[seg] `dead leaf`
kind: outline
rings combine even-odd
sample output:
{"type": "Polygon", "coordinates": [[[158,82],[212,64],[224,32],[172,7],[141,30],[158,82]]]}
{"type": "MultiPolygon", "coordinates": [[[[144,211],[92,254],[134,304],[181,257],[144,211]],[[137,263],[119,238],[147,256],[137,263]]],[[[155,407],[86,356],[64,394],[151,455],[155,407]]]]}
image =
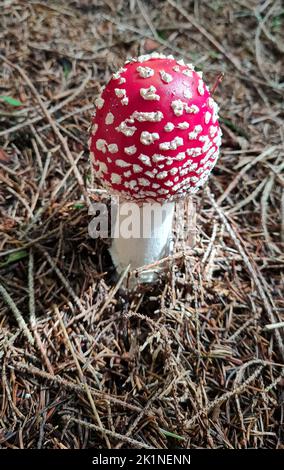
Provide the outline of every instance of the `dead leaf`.
{"type": "Polygon", "coordinates": [[[8,163],[10,161],[10,157],[4,150],[0,148],[0,162],[3,163],[8,163]]]}
{"type": "Polygon", "coordinates": [[[144,44],[144,48],[146,52],[150,52],[158,48],[159,47],[159,43],[158,42],[151,39],[145,39],[144,44]]]}

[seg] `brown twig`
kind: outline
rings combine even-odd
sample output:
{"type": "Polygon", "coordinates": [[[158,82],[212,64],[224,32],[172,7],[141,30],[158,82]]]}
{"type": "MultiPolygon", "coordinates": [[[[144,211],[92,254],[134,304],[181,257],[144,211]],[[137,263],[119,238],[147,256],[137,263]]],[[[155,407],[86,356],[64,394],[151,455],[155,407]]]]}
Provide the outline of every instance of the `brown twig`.
{"type": "Polygon", "coordinates": [[[54,306],[54,311],[56,316],[58,320],[68,347],[71,353],[73,358],[81,381],[91,406],[94,417],[98,424],[96,427],[97,430],[101,431],[105,439],[108,448],[110,448],[110,443],[107,437],[107,430],[103,426],[100,418],[93,398],[80,365],[76,354],[70,340],[64,324],[57,306],[54,306]]]}
{"type": "MultiPolygon", "coordinates": [[[[104,429],[105,433],[109,436],[127,443],[138,448],[153,449],[153,447],[146,444],[145,443],[129,437],[110,430],[109,430],[104,429]]],[[[65,416],[65,417],[69,422],[73,422],[82,426],[99,431],[100,431],[100,427],[82,420],[74,418],[75,417],[69,416],[65,416]]]]}
{"type": "Polygon", "coordinates": [[[19,327],[23,332],[28,340],[30,344],[34,344],[34,340],[26,322],[25,321],[22,314],[19,310],[12,298],[8,292],[0,282],[0,293],[3,299],[8,306],[11,310],[14,315],[19,327]]]}

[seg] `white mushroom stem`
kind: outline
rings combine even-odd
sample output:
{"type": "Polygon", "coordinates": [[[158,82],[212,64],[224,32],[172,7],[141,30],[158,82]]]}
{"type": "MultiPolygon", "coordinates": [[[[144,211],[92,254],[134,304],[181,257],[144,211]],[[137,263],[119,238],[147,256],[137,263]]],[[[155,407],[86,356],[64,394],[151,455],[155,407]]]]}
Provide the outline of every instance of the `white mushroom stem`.
{"type": "MultiPolygon", "coordinates": [[[[114,264],[118,273],[122,273],[129,264],[132,271],[155,262],[169,255],[172,251],[172,231],[174,211],[175,206],[174,202],[170,202],[162,204],[156,203],[145,203],[141,205],[125,202],[118,207],[112,244],[109,250],[114,264]]],[[[146,283],[154,280],[157,275],[158,267],[150,269],[145,269],[139,275],[139,280],[146,283]]]]}

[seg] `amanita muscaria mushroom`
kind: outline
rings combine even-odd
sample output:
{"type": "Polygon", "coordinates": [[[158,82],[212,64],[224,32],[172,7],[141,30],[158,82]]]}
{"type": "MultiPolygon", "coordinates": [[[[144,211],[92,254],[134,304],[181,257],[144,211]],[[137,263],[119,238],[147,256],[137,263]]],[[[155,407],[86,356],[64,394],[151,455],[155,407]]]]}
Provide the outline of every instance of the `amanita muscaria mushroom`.
{"type": "MultiPolygon", "coordinates": [[[[169,254],[175,201],[195,192],[205,183],[218,157],[221,140],[221,132],[218,121],[218,107],[203,81],[201,72],[196,72],[191,64],[185,64],[183,60],[175,60],[173,56],[166,56],[156,53],[128,60],[123,67],[114,74],[95,102],[96,111],[92,119],[92,128],[90,142],[90,149],[95,172],[111,193],[118,194],[126,204],[136,202],[139,207],[136,223],[140,224],[142,217],[142,205],[151,203],[155,207],[159,206],[163,209],[164,219],[152,238],[125,238],[121,237],[113,239],[110,251],[114,264],[120,273],[129,263],[132,269],[152,263],[169,254]]],[[[143,280],[151,280],[152,276],[148,273],[143,280]]],[[[121,224],[122,216],[118,216],[117,223],[121,224]]]]}

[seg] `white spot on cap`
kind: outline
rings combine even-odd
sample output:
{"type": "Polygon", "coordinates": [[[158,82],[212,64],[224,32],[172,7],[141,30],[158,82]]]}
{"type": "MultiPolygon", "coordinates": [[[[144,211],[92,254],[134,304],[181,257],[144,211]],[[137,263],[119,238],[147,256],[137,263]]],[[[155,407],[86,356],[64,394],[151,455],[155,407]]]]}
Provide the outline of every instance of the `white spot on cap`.
{"type": "Polygon", "coordinates": [[[155,87],[151,85],[149,88],[141,88],[140,91],[140,95],[141,95],[143,99],[148,100],[160,100],[160,96],[156,94],[156,89],[155,87]]]}
{"type": "Polygon", "coordinates": [[[209,129],[209,134],[212,139],[215,135],[218,129],[217,126],[210,126],[209,129]]]}
{"type": "Polygon", "coordinates": [[[205,90],[204,89],[204,82],[201,80],[199,80],[197,88],[198,92],[200,95],[204,95],[205,90]]]}
{"type": "MultiPolygon", "coordinates": [[[[197,169],[198,165],[198,163],[194,163],[189,166],[189,171],[195,171],[197,169]]],[[[196,172],[197,174],[197,171],[196,172]]]]}
{"type": "Polygon", "coordinates": [[[134,163],[133,168],[134,173],[138,173],[144,170],[143,169],[140,165],[139,165],[135,164],[134,163]]]}
{"type": "Polygon", "coordinates": [[[191,114],[197,114],[199,111],[199,107],[197,105],[193,104],[189,106],[187,105],[185,108],[186,113],[191,114]]]}
{"type": "Polygon", "coordinates": [[[150,157],[146,155],[142,154],[140,154],[138,158],[139,160],[147,166],[152,166],[150,157]]]}
{"type": "Polygon", "coordinates": [[[185,121],[186,122],[181,122],[176,126],[180,129],[188,129],[189,127],[189,123],[185,121]]]}
{"type": "Polygon", "coordinates": [[[189,77],[192,77],[193,75],[192,71],[188,69],[184,69],[182,72],[182,74],[183,74],[189,77]]]}
{"type": "Polygon", "coordinates": [[[136,61],[141,62],[145,62],[151,59],[162,59],[166,58],[170,59],[174,59],[175,58],[171,55],[167,56],[161,53],[157,52],[152,52],[151,54],[147,54],[139,56],[136,60],[136,61]]]}
{"type": "Polygon", "coordinates": [[[177,136],[173,140],[169,142],[165,142],[160,144],[159,145],[160,150],[176,150],[178,147],[183,145],[183,143],[184,143],[182,138],[177,136]]]}
{"type": "Polygon", "coordinates": [[[174,167],[171,169],[170,169],[169,173],[172,175],[174,175],[178,173],[178,168],[174,167]]]}
{"type": "Polygon", "coordinates": [[[124,148],[124,152],[129,155],[132,155],[136,153],[137,149],[135,145],[127,147],[124,148]]]}
{"type": "Polygon", "coordinates": [[[213,109],[214,103],[214,101],[212,97],[209,97],[207,101],[208,107],[211,107],[209,108],[213,109]]]}
{"type": "Polygon", "coordinates": [[[131,176],[131,174],[132,174],[130,170],[129,170],[125,172],[124,171],[124,176],[127,178],[131,176]]]}
{"type": "Polygon", "coordinates": [[[124,182],[124,186],[127,188],[134,189],[135,187],[136,185],[137,187],[137,182],[136,180],[132,180],[128,182],[126,182],[128,181],[124,182]]]}
{"type": "Polygon", "coordinates": [[[208,169],[210,170],[214,167],[215,163],[216,162],[210,161],[209,162],[208,161],[204,167],[204,169],[208,169]]]}
{"type": "Polygon", "coordinates": [[[176,72],[180,72],[180,67],[177,65],[175,65],[171,68],[176,72]]]}
{"type": "Polygon", "coordinates": [[[188,136],[189,140],[193,140],[196,139],[199,133],[202,132],[203,129],[201,125],[196,125],[193,130],[193,131],[188,134],[188,136]]]}
{"type": "Polygon", "coordinates": [[[119,126],[115,128],[117,130],[115,131],[122,132],[126,137],[133,136],[133,135],[137,129],[135,126],[127,126],[126,122],[124,121],[122,121],[119,126]]]}
{"type": "Polygon", "coordinates": [[[112,124],[114,120],[114,116],[110,111],[106,116],[105,120],[105,124],[108,125],[112,124]]]}
{"type": "Polygon", "coordinates": [[[175,127],[173,123],[169,122],[164,126],[164,130],[167,132],[171,132],[175,127]]]}
{"type": "Polygon", "coordinates": [[[193,177],[192,175],[191,180],[193,183],[197,183],[198,181],[198,177],[194,176],[193,177]]]}
{"type": "Polygon", "coordinates": [[[202,150],[204,153],[208,151],[213,144],[211,140],[210,142],[209,138],[208,141],[206,141],[202,148],[202,150]]]}
{"type": "Polygon", "coordinates": [[[186,156],[185,152],[179,152],[175,157],[175,159],[179,161],[183,160],[186,156]]]}
{"type": "Polygon", "coordinates": [[[177,100],[172,101],[171,106],[171,107],[173,111],[176,116],[181,116],[183,114],[184,108],[186,104],[179,99],[177,100]]]}
{"type": "Polygon", "coordinates": [[[182,59],[178,60],[176,62],[178,65],[185,66],[184,60],[182,59]]]}
{"type": "Polygon", "coordinates": [[[161,77],[162,81],[166,83],[170,83],[173,79],[173,77],[168,73],[163,70],[162,70],[159,72],[161,77]]]}
{"type": "Polygon", "coordinates": [[[115,88],[115,93],[118,98],[122,98],[121,100],[121,104],[124,105],[128,105],[129,101],[128,97],[126,95],[126,91],[125,89],[115,88]]]}
{"type": "Polygon", "coordinates": [[[138,183],[142,186],[149,186],[150,184],[149,180],[148,180],[144,178],[138,178],[138,183]]]}
{"type": "Polygon", "coordinates": [[[111,176],[111,182],[114,184],[120,184],[121,182],[121,177],[120,175],[116,173],[112,173],[111,176]]]}
{"type": "Polygon", "coordinates": [[[205,156],[201,161],[202,163],[206,163],[213,155],[216,150],[216,147],[214,146],[212,146],[207,152],[205,156]]]}
{"type": "Polygon", "coordinates": [[[155,132],[153,133],[151,133],[147,131],[143,131],[140,136],[140,142],[145,145],[149,145],[155,142],[155,140],[158,140],[159,138],[159,134],[155,132]]]}
{"type": "Polygon", "coordinates": [[[115,164],[119,167],[123,168],[131,166],[130,165],[130,163],[123,161],[125,160],[119,159],[115,161],[115,164]]]}
{"type": "Polygon", "coordinates": [[[162,112],[161,111],[149,112],[142,112],[136,111],[131,115],[131,119],[135,119],[140,122],[160,122],[163,118],[164,117],[162,112]]]}
{"type": "Polygon", "coordinates": [[[92,135],[95,135],[97,131],[98,127],[98,123],[97,125],[96,123],[92,125],[92,129],[91,130],[92,135]]]}
{"type": "Polygon", "coordinates": [[[163,155],[157,154],[153,154],[152,156],[152,160],[156,163],[160,162],[165,160],[167,158],[163,155]]]}
{"type": "Polygon", "coordinates": [[[137,69],[136,69],[139,74],[140,77],[143,78],[148,78],[154,75],[154,70],[152,68],[148,67],[138,66],[137,69]]]}
{"type": "Polygon", "coordinates": [[[112,77],[113,79],[118,80],[120,77],[120,72],[118,71],[114,73],[113,72],[112,77]]]}
{"type": "Polygon", "coordinates": [[[109,152],[113,154],[113,153],[117,153],[118,152],[118,148],[117,144],[113,143],[108,145],[107,144],[108,150],[109,152]]]}
{"type": "Polygon", "coordinates": [[[208,110],[205,114],[204,121],[205,119],[205,124],[208,124],[211,118],[211,114],[208,110]]]}
{"type": "Polygon", "coordinates": [[[107,173],[108,171],[107,167],[105,163],[100,161],[97,161],[96,163],[99,167],[99,169],[97,171],[97,176],[100,177],[103,173],[107,173]]]}
{"type": "Polygon", "coordinates": [[[96,142],[96,146],[97,150],[102,151],[104,154],[106,151],[106,141],[103,139],[98,139],[96,142]]]}
{"type": "Polygon", "coordinates": [[[214,123],[216,122],[218,118],[218,114],[219,108],[216,102],[214,100],[213,102],[213,109],[212,122],[214,123]]]}
{"type": "Polygon", "coordinates": [[[202,153],[202,148],[198,147],[194,147],[196,148],[191,148],[186,150],[186,152],[188,156],[192,156],[194,158],[200,156],[202,153]]]}
{"type": "Polygon", "coordinates": [[[186,176],[184,175],[188,174],[189,170],[188,168],[183,168],[185,169],[181,169],[180,172],[180,176],[186,176]]]}
{"type": "Polygon", "coordinates": [[[164,172],[159,172],[157,175],[157,179],[165,179],[167,177],[168,173],[167,171],[162,171],[164,172]]]}
{"type": "Polygon", "coordinates": [[[125,89],[115,88],[115,93],[118,98],[122,98],[126,95],[126,91],[125,89]]]}
{"type": "Polygon", "coordinates": [[[183,94],[186,99],[190,99],[192,98],[192,94],[190,90],[189,89],[185,89],[183,93],[183,94]]]}
{"type": "Polygon", "coordinates": [[[216,160],[218,158],[219,154],[218,148],[213,154],[211,158],[211,160],[216,160]]]}
{"type": "MultiPolygon", "coordinates": [[[[116,80],[122,80],[121,73],[126,72],[124,71],[128,71],[126,70],[128,69],[121,67],[118,71],[112,74],[112,78],[116,80]]],[[[124,81],[126,81],[125,78],[124,81]]]]}
{"type": "Polygon", "coordinates": [[[98,109],[102,109],[102,108],[104,104],[104,99],[102,97],[98,97],[95,101],[95,104],[98,109]]]}

